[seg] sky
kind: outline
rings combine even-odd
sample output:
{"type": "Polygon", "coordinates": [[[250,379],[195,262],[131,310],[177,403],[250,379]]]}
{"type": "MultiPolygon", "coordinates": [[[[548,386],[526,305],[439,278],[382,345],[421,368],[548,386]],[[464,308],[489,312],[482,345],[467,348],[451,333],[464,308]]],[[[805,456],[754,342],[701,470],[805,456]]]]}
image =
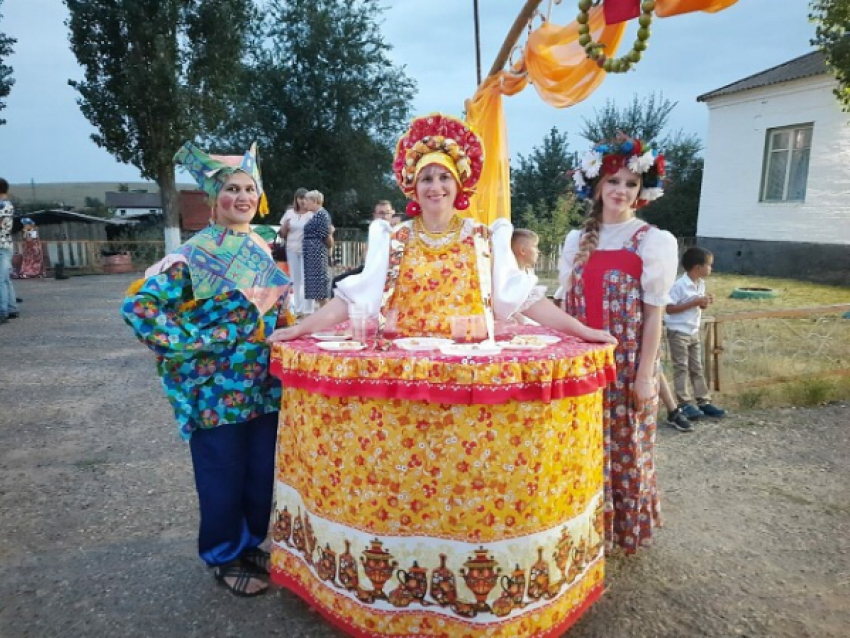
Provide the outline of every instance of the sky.
{"type": "MultiPolygon", "coordinates": [[[[633,72],[609,75],[587,100],[569,109],[556,109],[543,103],[531,86],[516,96],[504,98],[511,155],[528,155],[554,127],[567,134],[571,149],[582,150],[589,144],[578,135],[584,121],[611,100],[625,107],[636,93],[640,98],[655,92],[677,104],[670,117],[670,128],[706,139],[709,111],[696,97],[809,52],[815,27],[807,21],[808,0],[743,0],[717,14],[697,13],[654,20],[649,47],[633,72]]],[[[61,0],[2,0],[0,31],[18,40],[8,61],[16,81],[0,115],[8,123],[0,126],[1,174],[11,183],[114,181],[141,181],[137,168],[120,163],[90,140],[94,130],[78,109],[76,92],[68,85],[68,79],[82,80],[82,71],[70,50],[66,26],[67,10],[61,0]]],[[[418,83],[413,114],[437,111],[460,115],[464,100],[472,96],[477,86],[473,22],[473,0],[385,0],[382,29],[385,41],[393,47],[389,57],[418,83]]],[[[524,0],[479,0],[482,72],[486,75],[524,0]]],[[[576,17],[576,0],[564,0],[552,10],[553,23],[569,24],[576,17]]],[[[628,31],[620,48],[623,53],[633,40],[633,29],[628,31]]]]}

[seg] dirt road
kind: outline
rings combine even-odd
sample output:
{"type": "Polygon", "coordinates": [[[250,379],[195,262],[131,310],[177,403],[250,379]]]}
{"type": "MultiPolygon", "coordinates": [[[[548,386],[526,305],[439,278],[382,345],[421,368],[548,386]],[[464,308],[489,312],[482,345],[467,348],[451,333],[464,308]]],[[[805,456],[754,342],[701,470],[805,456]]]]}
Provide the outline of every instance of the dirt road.
{"type": "MultiPolygon", "coordinates": [[[[338,635],[294,596],[280,590],[259,599],[237,599],[216,586],[194,551],[197,516],[187,447],[178,439],[169,408],[155,378],[152,355],[133,339],[117,312],[130,276],[94,276],[74,279],[17,282],[23,317],[0,327],[0,634],[3,638],[150,637],[162,638],[268,636],[323,638],[338,635]]],[[[788,409],[733,416],[686,436],[664,428],[659,437],[659,463],[666,523],[654,548],[636,558],[609,562],[608,592],[568,635],[572,638],[715,637],[825,638],[850,636],[850,406],[847,402],[814,409],[788,409]]]]}

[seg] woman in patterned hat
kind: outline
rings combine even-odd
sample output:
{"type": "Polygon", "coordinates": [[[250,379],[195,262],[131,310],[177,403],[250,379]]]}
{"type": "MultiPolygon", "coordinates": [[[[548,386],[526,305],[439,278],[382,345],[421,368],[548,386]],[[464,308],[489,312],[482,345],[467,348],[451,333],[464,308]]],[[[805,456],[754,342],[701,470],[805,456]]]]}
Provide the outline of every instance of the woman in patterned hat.
{"type": "Polygon", "coordinates": [[[565,294],[565,310],[590,326],[610,331],[619,341],[616,350],[617,380],[605,389],[605,402],[606,504],[605,529],[607,548],[622,547],[628,554],[650,543],[653,528],[660,523],[658,494],[656,484],[654,447],[658,401],[658,363],[663,314],[677,271],[677,240],[668,232],[657,229],[636,216],[636,210],[663,195],[664,157],[647,143],[621,135],[615,141],[597,144],[585,155],[573,176],[579,197],[590,201],[589,213],[583,229],[571,231],[566,237],[560,261],[560,282],[565,294]]]}
{"type": "Polygon", "coordinates": [[[212,206],[211,224],[150,269],[129,289],[121,312],[142,343],[154,351],[162,383],[175,414],[181,436],[189,441],[200,508],[199,555],[214,571],[215,578],[236,596],[254,596],[266,592],[269,557],[259,546],[266,538],[272,503],[275,440],[281,394],[279,381],[269,374],[269,347],[265,340],[277,326],[285,325],[289,280],[276,265],[265,241],[250,230],[250,224],[257,211],[262,191],[254,147],[242,157],[210,156],[188,143],[175,155],[175,162],[188,170],[208,195],[212,206]]]}

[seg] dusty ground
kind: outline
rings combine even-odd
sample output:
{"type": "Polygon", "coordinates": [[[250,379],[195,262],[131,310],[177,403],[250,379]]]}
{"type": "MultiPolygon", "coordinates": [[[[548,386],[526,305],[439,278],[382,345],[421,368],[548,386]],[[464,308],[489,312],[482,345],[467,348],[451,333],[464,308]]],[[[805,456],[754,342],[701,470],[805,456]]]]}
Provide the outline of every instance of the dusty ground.
{"type": "MultiPolygon", "coordinates": [[[[150,353],[137,344],[118,316],[118,306],[131,276],[96,276],[73,279],[17,282],[23,316],[0,329],[0,637],[151,637],[166,638],[251,636],[320,637],[339,636],[296,598],[283,590],[252,601],[234,598],[217,586],[194,554],[196,511],[187,447],[178,440],[168,406],[158,386],[150,353]]],[[[667,524],[653,550],[633,559],[609,562],[608,592],[568,635],[572,637],[847,637],[850,633],[850,432],[847,402],[814,409],[788,409],[729,417],[686,436],[664,428],[657,446],[667,524]]]]}

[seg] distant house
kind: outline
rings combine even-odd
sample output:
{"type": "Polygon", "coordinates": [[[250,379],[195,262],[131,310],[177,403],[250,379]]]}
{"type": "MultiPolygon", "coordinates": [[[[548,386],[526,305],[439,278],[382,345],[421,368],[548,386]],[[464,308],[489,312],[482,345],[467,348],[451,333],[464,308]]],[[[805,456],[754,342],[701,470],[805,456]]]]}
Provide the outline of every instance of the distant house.
{"type": "Polygon", "coordinates": [[[850,283],[850,114],[842,111],[833,91],[838,82],[828,70],[821,52],[813,52],[697,97],[709,108],[709,123],[702,190],[697,229],[698,243],[715,253],[715,267],[720,271],[850,283]]]}
{"type": "Polygon", "coordinates": [[[179,204],[181,223],[181,230],[189,233],[193,233],[206,227],[209,223],[211,215],[211,208],[208,200],[208,196],[204,191],[198,190],[181,190],[179,193],[179,204]]]}
{"type": "Polygon", "coordinates": [[[135,216],[162,215],[163,209],[160,192],[151,193],[146,191],[129,191],[127,192],[106,192],[105,207],[109,209],[115,218],[131,218],[135,216]]]}

